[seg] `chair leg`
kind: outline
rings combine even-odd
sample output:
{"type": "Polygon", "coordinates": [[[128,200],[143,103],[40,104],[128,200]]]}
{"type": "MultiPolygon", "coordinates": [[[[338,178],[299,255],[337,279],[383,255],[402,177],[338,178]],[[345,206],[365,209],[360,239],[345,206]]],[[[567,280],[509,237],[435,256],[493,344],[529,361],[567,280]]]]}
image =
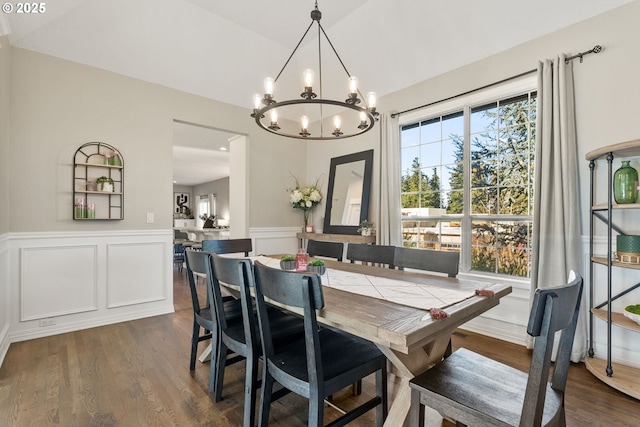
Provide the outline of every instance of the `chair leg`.
{"type": "Polygon", "coordinates": [[[444,353],[443,358],[444,359],[448,358],[452,353],[452,342],[451,338],[450,338],[446,349],[444,353]]]}
{"type": "Polygon", "coordinates": [[[268,372],[268,369],[266,365],[267,361],[263,367],[262,383],[261,392],[260,402],[259,421],[259,427],[268,427],[269,420],[270,414],[270,408],[272,396],[272,391],[274,379],[268,372]]]}
{"type": "MultiPolygon", "coordinates": [[[[214,388],[215,394],[215,402],[218,402],[222,400],[222,394],[224,378],[224,374],[226,362],[227,354],[227,347],[221,339],[217,346],[216,358],[215,363],[216,363],[215,382],[214,388]]],[[[214,363],[213,359],[211,363],[214,363]]]]}
{"type": "Polygon", "coordinates": [[[424,427],[424,419],[425,411],[424,406],[421,405],[420,400],[420,392],[412,389],[411,392],[411,403],[409,415],[410,427],[424,427]]]}
{"type": "Polygon", "coordinates": [[[192,336],[191,343],[190,368],[191,371],[195,370],[196,352],[197,354],[198,339],[200,327],[194,320],[192,336]]]}
{"type": "Polygon", "coordinates": [[[358,380],[358,381],[352,384],[352,394],[353,396],[357,396],[361,395],[362,389],[362,380],[358,380]]]}
{"type": "Polygon", "coordinates": [[[384,360],[381,365],[381,369],[376,372],[376,394],[381,396],[382,400],[381,405],[376,406],[376,427],[382,427],[382,426],[386,419],[388,414],[388,376],[387,369],[386,360],[384,360]]]}
{"type": "Polygon", "coordinates": [[[255,423],[255,407],[257,394],[258,382],[257,383],[258,370],[257,355],[252,355],[246,359],[245,397],[243,423],[244,427],[254,427],[255,423]]]}
{"type": "Polygon", "coordinates": [[[211,340],[210,363],[209,389],[209,393],[214,393],[216,385],[216,380],[218,373],[218,364],[217,362],[219,357],[217,353],[220,345],[218,335],[216,329],[210,332],[212,336],[211,340]]]}
{"type": "Polygon", "coordinates": [[[324,403],[324,399],[321,395],[317,389],[310,390],[311,395],[309,397],[308,423],[308,427],[323,427],[324,403]]]}

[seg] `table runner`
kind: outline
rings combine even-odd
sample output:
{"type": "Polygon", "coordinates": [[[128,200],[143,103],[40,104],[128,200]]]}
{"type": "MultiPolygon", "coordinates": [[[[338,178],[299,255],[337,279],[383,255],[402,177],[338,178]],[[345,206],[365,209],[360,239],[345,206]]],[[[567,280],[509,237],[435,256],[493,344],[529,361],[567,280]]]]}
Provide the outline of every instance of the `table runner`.
{"type": "MultiPolygon", "coordinates": [[[[420,309],[427,310],[434,308],[442,309],[476,295],[474,290],[464,290],[416,283],[409,281],[399,280],[327,268],[325,274],[321,275],[322,285],[333,288],[353,293],[377,298],[420,309]]],[[[262,256],[250,257],[254,262],[258,260],[263,264],[273,268],[280,268],[278,259],[262,256]]]]}

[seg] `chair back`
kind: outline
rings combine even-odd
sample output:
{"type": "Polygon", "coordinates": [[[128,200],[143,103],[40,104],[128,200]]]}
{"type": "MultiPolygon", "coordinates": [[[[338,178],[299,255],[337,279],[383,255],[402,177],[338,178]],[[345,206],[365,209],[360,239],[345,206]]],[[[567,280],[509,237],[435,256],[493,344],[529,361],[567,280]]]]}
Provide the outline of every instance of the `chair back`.
{"type": "Polygon", "coordinates": [[[545,390],[547,386],[550,371],[555,332],[562,330],[551,382],[551,387],[557,391],[564,392],[566,384],[571,354],[579,312],[584,279],[578,274],[572,271],[574,278],[567,285],[553,288],[539,288],[535,292],[527,329],[528,334],[535,337],[535,341],[528,379],[521,419],[521,425],[541,425],[545,401],[545,390]]]}
{"type": "Polygon", "coordinates": [[[222,334],[225,334],[227,329],[227,320],[224,314],[224,299],[221,292],[221,286],[220,282],[239,288],[244,332],[245,344],[252,350],[257,344],[258,333],[256,326],[257,326],[257,319],[254,314],[252,298],[250,288],[254,287],[253,270],[252,262],[248,259],[236,258],[222,257],[212,252],[210,258],[210,262],[208,266],[211,279],[211,291],[216,310],[216,315],[222,334]]]}
{"type": "Polygon", "coordinates": [[[208,266],[207,268],[209,254],[201,251],[195,251],[190,249],[185,251],[186,259],[187,275],[189,283],[194,312],[199,315],[202,309],[210,307],[211,296],[207,286],[207,292],[208,298],[204,305],[201,305],[198,295],[196,285],[197,276],[196,273],[202,275],[207,275],[208,271],[208,266]]]}
{"type": "Polygon", "coordinates": [[[374,245],[349,243],[347,249],[347,258],[353,264],[355,260],[364,263],[371,263],[375,265],[386,266],[393,269],[394,267],[394,260],[395,248],[394,246],[380,245],[374,245]]]}
{"type": "Polygon", "coordinates": [[[309,240],[307,244],[307,252],[311,257],[319,256],[324,257],[333,258],[339,261],[343,261],[343,256],[344,244],[340,242],[327,242],[323,241],[309,240]]]}
{"type": "MultiPolygon", "coordinates": [[[[262,342],[263,352],[267,359],[274,354],[272,336],[268,319],[267,300],[290,307],[303,309],[306,348],[314,352],[307,351],[307,359],[314,362],[315,367],[308,366],[308,370],[321,370],[322,362],[320,351],[316,311],[324,307],[324,300],[320,276],[313,274],[282,270],[268,267],[256,260],[254,265],[255,287],[255,298],[262,342]]],[[[322,378],[321,371],[319,377],[322,378]]]]}
{"type": "Polygon", "coordinates": [[[250,238],[244,238],[240,239],[216,240],[202,240],[202,250],[206,252],[213,252],[217,254],[244,253],[247,258],[252,250],[252,242],[250,238]]]}
{"type": "Polygon", "coordinates": [[[411,268],[435,272],[444,273],[451,277],[456,277],[459,270],[459,252],[409,248],[401,247],[395,247],[394,254],[394,265],[401,270],[405,268],[411,268]]]}

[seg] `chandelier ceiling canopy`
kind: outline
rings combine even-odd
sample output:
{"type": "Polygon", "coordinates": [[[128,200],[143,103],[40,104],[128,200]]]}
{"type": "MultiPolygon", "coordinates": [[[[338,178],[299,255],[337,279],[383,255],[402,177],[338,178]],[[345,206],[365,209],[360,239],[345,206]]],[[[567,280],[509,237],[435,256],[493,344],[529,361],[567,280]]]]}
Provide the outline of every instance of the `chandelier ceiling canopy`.
{"type": "Polygon", "coordinates": [[[326,33],[320,22],[322,16],[316,1],[315,9],[311,11],[311,22],[275,79],[268,77],[264,80],[264,95],[254,94],[253,99],[254,108],[251,116],[262,129],[281,136],[301,139],[318,140],[341,139],[359,135],[371,129],[378,117],[375,106],[376,94],[370,91],[365,99],[358,87],[358,79],[350,74],[326,33]],[[278,80],[305,38],[309,34],[313,24],[317,24],[318,41],[317,72],[318,84],[314,87],[315,72],[310,68],[304,70],[301,85],[302,91],[297,98],[280,101],[276,100],[275,87],[278,80]],[[345,100],[328,99],[323,96],[322,42],[323,35],[346,75],[343,83],[345,100]],[[295,117],[296,115],[300,118],[299,123],[282,117],[295,117]]]}

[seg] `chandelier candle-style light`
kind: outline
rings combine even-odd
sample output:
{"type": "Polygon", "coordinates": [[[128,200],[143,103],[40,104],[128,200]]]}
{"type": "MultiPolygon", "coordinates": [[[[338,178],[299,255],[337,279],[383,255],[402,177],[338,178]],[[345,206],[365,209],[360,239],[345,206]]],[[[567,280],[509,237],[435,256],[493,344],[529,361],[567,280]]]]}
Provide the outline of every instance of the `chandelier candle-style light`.
{"type": "Polygon", "coordinates": [[[376,92],[369,92],[364,100],[358,86],[358,79],[350,74],[319,21],[322,16],[316,1],[315,9],[311,11],[311,23],[287,60],[275,79],[268,77],[264,79],[264,95],[253,94],[253,111],[251,115],[260,127],[272,133],[287,137],[314,140],[342,139],[362,134],[372,128],[379,115],[376,111],[376,92]],[[318,93],[314,92],[314,71],[310,68],[303,71],[302,81],[303,90],[299,98],[276,102],[274,95],[275,85],[293,56],[315,22],[317,24],[318,36],[318,93]],[[345,80],[346,99],[343,101],[323,98],[321,42],[322,34],[328,43],[347,76],[345,80]],[[285,117],[299,117],[300,122],[296,126],[295,119],[286,121],[285,117]],[[324,123],[331,118],[331,125],[324,123]],[[331,128],[325,133],[325,125],[331,128]]]}

